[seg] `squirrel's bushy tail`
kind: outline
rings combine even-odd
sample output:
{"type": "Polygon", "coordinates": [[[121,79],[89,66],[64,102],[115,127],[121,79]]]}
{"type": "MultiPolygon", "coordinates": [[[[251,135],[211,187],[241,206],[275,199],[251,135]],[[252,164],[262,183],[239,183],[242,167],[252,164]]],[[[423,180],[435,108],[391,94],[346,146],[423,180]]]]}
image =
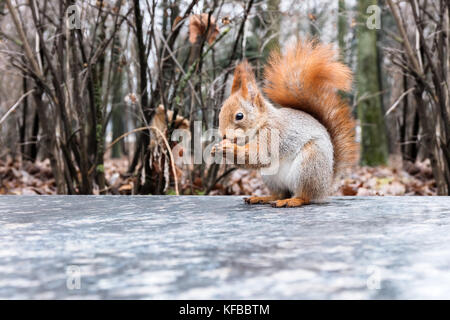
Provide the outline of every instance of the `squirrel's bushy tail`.
{"type": "Polygon", "coordinates": [[[355,141],[355,124],[349,106],[339,96],[336,90],[349,91],[351,87],[352,77],[351,70],[345,65],[337,60],[338,58],[336,51],[329,45],[321,44],[313,40],[299,41],[296,45],[291,47],[283,54],[278,51],[272,52],[265,70],[265,84],[264,91],[270,100],[282,106],[301,110],[313,116],[326,127],[330,135],[334,149],[334,170],[335,176],[344,168],[351,166],[358,160],[358,145],[355,141]]]}

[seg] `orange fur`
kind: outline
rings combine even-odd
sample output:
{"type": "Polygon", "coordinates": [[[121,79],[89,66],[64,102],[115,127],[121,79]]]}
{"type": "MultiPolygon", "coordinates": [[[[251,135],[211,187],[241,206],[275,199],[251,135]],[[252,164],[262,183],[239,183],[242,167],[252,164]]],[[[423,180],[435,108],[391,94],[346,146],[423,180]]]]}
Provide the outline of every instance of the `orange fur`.
{"type": "Polygon", "coordinates": [[[272,205],[274,207],[280,208],[283,207],[299,207],[304,205],[309,204],[309,200],[301,198],[297,198],[293,197],[295,198],[289,198],[275,201],[272,205]]]}
{"type": "Polygon", "coordinates": [[[240,90],[241,95],[244,99],[248,99],[250,94],[250,98],[254,98],[257,93],[257,86],[253,71],[247,60],[243,60],[235,69],[233,82],[231,92],[232,94],[240,90]]]}
{"type": "Polygon", "coordinates": [[[244,130],[243,133],[247,130],[258,128],[266,121],[265,112],[265,105],[263,96],[259,90],[251,67],[248,62],[245,60],[235,68],[233,84],[231,90],[231,95],[227,98],[222,107],[219,116],[219,130],[223,138],[225,138],[225,134],[235,134],[232,136],[227,136],[226,138],[234,142],[237,132],[231,132],[231,130],[244,130]],[[248,117],[247,111],[242,108],[242,100],[246,100],[258,109],[253,111],[254,117],[248,117]],[[239,112],[245,114],[244,120],[238,123],[235,122],[235,115],[239,112]],[[230,132],[225,132],[230,129],[230,132]]]}
{"type": "Polygon", "coordinates": [[[279,197],[275,195],[271,195],[273,196],[264,196],[260,197],[258,196],[254,196],[247,198],[244,199],[246,203],[251,204],[266,204],[279,199],[279,197]]]}
{"type": "Polygon", "coordinates": [[[355,141],[355,124],[349,106],[338,95],[337,90],[349,91],[351,87],[352,76],[349,68],[337,60],[336,51],[329,45],[321,44],[313,40],[299,42],[294,46],[288,49],[286,53],[282,54],[278,51],[272,52],[265,70],[265,76],[266,82],[264,90],[269,99],[282,106],[301,110],[313,116],[326,127],[330,135],[334,148],[334,171],[336,176],[343,169],[352,165],[358,160],[358,145],[355,141]]]}

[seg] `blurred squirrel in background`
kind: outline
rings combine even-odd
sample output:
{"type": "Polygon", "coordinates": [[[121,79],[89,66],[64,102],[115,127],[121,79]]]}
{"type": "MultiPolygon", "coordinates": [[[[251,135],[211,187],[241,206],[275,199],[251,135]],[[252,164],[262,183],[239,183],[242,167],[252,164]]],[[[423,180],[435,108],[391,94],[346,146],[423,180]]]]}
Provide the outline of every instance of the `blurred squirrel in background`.
{"type": "Polygon", "coordinates": [[[230,96],[224,103],[219,116],[219,130],[223,140],[212,148],[211,153],[231,156],[242,166],[260,169],[271,167],[273,163],[263,162],[257,155],[255,161],[248,161],[261,151],[262,144],[269,145],[274,133],[278,135],[278,158],[276,172],[261,177],[273,195],[265,197],[251,197],[244,200],[250,204],[270,203],[276,207],[297,207],[315,201],[322,201],[333,191],[334,183],[344,168],[352,166],[358,159],[358,145],[355,141],[355,125],[349,106],[339,95],[338,90],[347,91],[351,89],[352,75],[350,69],[339,61],[337,52],[329,45],[321,44],[313,40],[304,40],[291,47],[283,54],[277,51],[272,52],[264,72],[265,82],[263,90],[267,98],[263,96],[257,85],[254,75],[247,61],[243,62],[236,67],[230,96]],[[251,141],[256,142],[256,153],[250,146],[251,141]],[[269,131],[268,135],[261,135],[262,130],[269,131]]]}

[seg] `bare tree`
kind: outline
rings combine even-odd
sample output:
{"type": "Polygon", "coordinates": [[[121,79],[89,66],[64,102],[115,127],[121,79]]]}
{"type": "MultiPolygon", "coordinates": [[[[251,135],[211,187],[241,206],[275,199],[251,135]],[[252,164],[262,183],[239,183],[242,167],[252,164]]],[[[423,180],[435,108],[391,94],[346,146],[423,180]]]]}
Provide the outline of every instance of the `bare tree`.
{"type": "MultiPolygon", "coordinates": [[[[413,92],[416,102],[421,131],[419,138],[419,143],[424,146],[432,165],[433,174],[437,184],[439,195],[448,195],[450,191],[450,96],[449,89],[450,81],[449,77],[450,73],[449,16],[450,18],[449,2],[444,0],[432,1],[411,0],[402,3],[391,0],[387,0],[396,22],[399,34],[398,38],[402,45],[402,51],[391,50],[390,54],[392,61],[402,69],[406,77],[411,80],[411,88],[400,98],[407,97],[408,92],[413,92]],[[410,15],[412,23],[407,22],[410,15]],[[406,32],[412,28],[413,32],[406,32]]],[[[393,108],[399,104],[394,104],[393,108]]]]}

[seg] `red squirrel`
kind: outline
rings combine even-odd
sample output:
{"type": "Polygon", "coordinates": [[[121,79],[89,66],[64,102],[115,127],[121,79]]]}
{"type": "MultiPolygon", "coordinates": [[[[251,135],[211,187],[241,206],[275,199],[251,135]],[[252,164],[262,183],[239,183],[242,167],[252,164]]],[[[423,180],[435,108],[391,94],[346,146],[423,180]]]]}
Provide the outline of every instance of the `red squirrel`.
{"type": "Polygon", "coordinates": [[[255,146],[258,152],[262,139],[270,139],[270,135],[261,136],[263,130],[277,130],[279,138],[278,163],[275,173],[261,176],[271,192],[271,196],[261,197],[252,196],[244,200],[250,204],[259,204],[270,203],[276,207],[298,207],[311,202],[324,200],[332,191],[337,178],[344,169],[358,162],[359,147],[355,139],[355,123],[348,105],[339,95],[338,90],[347,91],[351,89],[352,75],[351,70],[338,60],[337,52],[329,45],[322,44],[314,40],[303,40],[288,48],[284,54],[278,51],[272,52],[265,67],[263,93],[258,87],[252,70],[247,60],[236,66],[230,97],[224,102],[219,115],[219,130],[224,139],[212,148],[212,154],[220,153],[234,157],[242,166],[260,169],[272,166],[257,160],[250,165],[247,160],[252,156],[251,141],[258,141],[255,146]],[[243,145],[236,142],[239,138],[249,142],[243,145]]]}

